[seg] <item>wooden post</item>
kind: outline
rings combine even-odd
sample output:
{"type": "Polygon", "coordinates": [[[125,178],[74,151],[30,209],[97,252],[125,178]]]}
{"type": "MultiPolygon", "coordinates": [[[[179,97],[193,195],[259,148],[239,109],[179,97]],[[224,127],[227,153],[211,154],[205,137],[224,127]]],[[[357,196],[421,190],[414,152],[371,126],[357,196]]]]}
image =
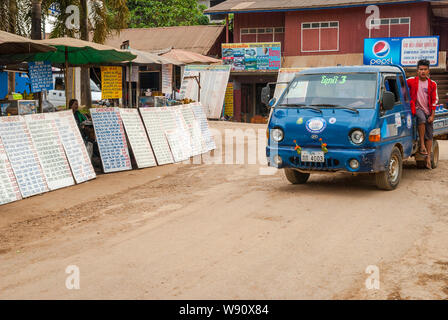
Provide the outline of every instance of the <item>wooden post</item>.
{"type": "Polygon", "coordinates": [[[226,43],[229,43],[229,16],[227,13],[226,18],[226,43]]]}

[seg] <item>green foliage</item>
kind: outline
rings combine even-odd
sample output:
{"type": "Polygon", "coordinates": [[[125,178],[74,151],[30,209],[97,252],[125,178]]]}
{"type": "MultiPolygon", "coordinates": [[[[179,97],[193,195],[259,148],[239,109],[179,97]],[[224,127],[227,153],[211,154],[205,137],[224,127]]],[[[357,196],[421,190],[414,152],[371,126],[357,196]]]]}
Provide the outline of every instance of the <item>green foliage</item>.
{"type": "Polygon", "coordinates": [[[191,25],[205,25],[209,24],[208,17],[203,14],[203,12],[206,8],[204,5],[198,5],[198,0],[128,0],[127,3],[131,16],[129,25],[131,28],[154,27],[184,26],[191,25]]]}
{"type": "MultiPolygon", "coordinates": [[[[126,0],[88,0],[90,8],[89,12],[88,31],[92,33],[93,41],[99,43],[104,43],[107,37],[108,37],[114,32],[118,32],[125,27],[126,29],[129,18],[129,11],[126,5],[126,0]]],[[[81,0],[59,0],[58,3],[60,13],[56,20],[54,28],[51,34],[52,38],[56,37],[69,36],[79,38],[79,34],[80,30],[67,28],[65,22],[72,13],[66,13],[66,8],[71,5],[75,5],[82,9],[81,0]]],[[[43,0],[42,6],[47,6],[56,0],[43,0]]]]}

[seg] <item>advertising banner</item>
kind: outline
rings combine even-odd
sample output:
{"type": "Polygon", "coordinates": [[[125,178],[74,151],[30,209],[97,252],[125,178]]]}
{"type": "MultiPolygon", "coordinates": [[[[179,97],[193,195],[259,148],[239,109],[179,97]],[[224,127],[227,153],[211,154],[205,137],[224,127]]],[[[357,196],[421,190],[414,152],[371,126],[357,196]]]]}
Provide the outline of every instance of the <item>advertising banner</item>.
{"type": "Polygon", "coordinates": [[[408,67],[416,66],[418,61],[421,59],[426,59],[430,61],[431,66],[438,66],[439,44],[439,36],[434,36],[430,37],[412,37],[390,38],[380,38],[364,39],[364,65],[389,65],[393,64],[408,67]]]}
{"type": "Polygon", "coordinates": [[[231,70],[234,71],[259,70],[278,70],[281,66],[281,42],[271,42],[269,43],[232,43],[222,44],[222,57],[224,65],[231,65],[231,70]]]}

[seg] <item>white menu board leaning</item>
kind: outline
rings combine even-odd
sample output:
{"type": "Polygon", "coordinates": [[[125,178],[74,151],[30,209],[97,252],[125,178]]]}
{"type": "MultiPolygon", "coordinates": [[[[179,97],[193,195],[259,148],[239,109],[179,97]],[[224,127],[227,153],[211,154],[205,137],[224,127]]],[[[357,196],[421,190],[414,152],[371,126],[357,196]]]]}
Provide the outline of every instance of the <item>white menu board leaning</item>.
{"type": "Polygon", "coordinates": [[[160,116],[161,108],[138,108],[141,115],[147,132],[158,164],[159,165],[169,164],[174,162],[163,128],[162,120],[160,116]]]}
{"type": "Polygon", "coordinates": [[[137,163],[138,168],[143,168],[157,166],[156,161],[143,124],[137,109],[133,109],[129,108],[125,109],[120,107],[120,113],[125,129],[131,148],[137,163]]]}
{"type": "Polygon", "coordinates": [[[0,117],[0,135],[6,152],[9,159],[21,193],[23,198],[43,193],[49,191],[46,181],[39,163],[38,156],[31,139],[29,131],[24,118],[21,116],[12,116],[8,117],[0,117]]]}
{"type": "Polygon", "coordinates": [[[131,162],[123,126],[120,115],[119,108],[92,108],[90,110],[100,153],[104,171],[105,173],[114,172],[132,169],[131,162]]]}
{"type": "Polygon", "coordinates": [[[58,130],[59,136],[61,140],[76,183],[81,183],[95,178],[96,175],[83,140],[71,110],[70,110],[53,113],[48,113],[47,116],[51,115],[54,119],[58,130]]]}
{"type": "Polygon", "coordinates": [[[75,183],[72,175],[58,131],[55,121],[47,114],[33,114],[24,116],[28,126],[32,140],[37,152],[41,167],[46,178],[47,184],[50,190],[54,190],[72,185],[75,183]]]}
{"type": "Polygon", "coordinates": [[[19,200],[21,199],[21,195],[19,189],[15,176],[10,163],[7,157],[6,151],[5,151],[2,143],[0,139],[0,205],[3,204],[19,200]]]}

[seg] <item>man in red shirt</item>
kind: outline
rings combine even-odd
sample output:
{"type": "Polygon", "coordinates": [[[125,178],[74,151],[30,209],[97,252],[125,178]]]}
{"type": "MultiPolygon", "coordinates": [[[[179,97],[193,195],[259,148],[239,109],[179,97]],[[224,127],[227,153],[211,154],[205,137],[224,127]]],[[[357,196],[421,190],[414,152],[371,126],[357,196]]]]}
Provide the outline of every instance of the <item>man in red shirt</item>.
{"type": "Polygon", "coordinates": [[[410,90],[411,100],[411,107],[413,115],[417,118],[420,148],[419,152],[426,157],[426,167],[431,170],[431,157],[433,134],[433,125],[436,107],[438,102],[437,84],[429,78],[429,71],[430,62],[427,60],[419,60],[417,67],[417,77],[407,79],[408,86],[410,90]]]}

